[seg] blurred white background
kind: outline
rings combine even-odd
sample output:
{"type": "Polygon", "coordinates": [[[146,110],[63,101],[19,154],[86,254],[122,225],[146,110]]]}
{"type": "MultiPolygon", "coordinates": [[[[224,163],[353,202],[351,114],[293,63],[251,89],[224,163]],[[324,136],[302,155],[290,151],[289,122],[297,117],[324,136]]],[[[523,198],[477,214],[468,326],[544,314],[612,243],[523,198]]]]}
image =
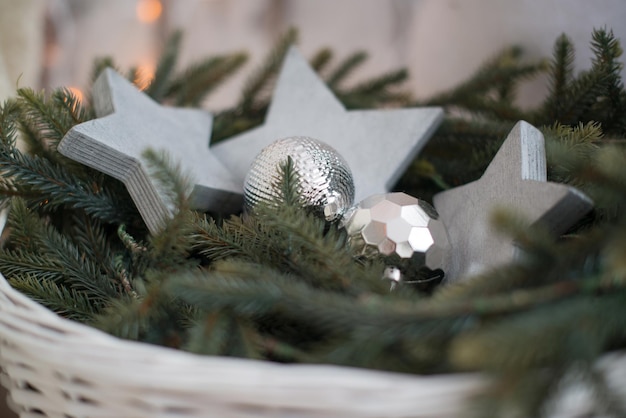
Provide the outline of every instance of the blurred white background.
{"type": "MultiPolygon", "coordinates": [[[[370,54],[370,59],[358,74],[358,79],[403,66],[409,69],[411,77],[410,85],[416,97],[424,97],[453,85],[466,78],[482,63],[503,47],[518,43],[525,49],[528,59],[550,56],[554,40],[564,31],[575,41],[578,69],[588,68],[590,60],[589,44],[592,28],[607,27],[626,42],[626,0],[386,0],[38,0],[0,0],[0,98],[11,94],[17,85],[39,87],[72,86],[85,89],[93,60],[97,56],[111,55],[123,70],[138,64],[149,74],[168,34],[179,28],[185,32],[180,66],[210,54],[246,50],[252,58],[238,76],[211,96],[205,106],[212,109],[221,108],[236,101],[244,77],[269,50],[278,36],[292,25],[300,30],[300,49],[309,57],[321,47],[331,46],[339,58],[361,48],[370,54]]],[[[520,101],[527,104],[537,102],[541,84],[540,80],[524,90],[520,101]]]]}

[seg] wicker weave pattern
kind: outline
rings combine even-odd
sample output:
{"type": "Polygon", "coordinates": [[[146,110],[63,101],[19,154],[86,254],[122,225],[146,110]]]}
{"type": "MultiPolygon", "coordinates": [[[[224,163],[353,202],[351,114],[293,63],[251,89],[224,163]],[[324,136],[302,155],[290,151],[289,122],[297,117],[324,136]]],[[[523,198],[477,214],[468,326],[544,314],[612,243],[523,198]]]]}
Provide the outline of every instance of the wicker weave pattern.
{"type": "MultiPolygon", "coordinates": [[[[422,377],[330,366],[302,365],[283,365],[258,361],[202,356],[150,345],[119,340],[92,328],[61,318],[13,289],[0,274],[0,365],[3,370],[1,382],[11,393],[10,405],[24,418],[79,418],[130,417],[134,418],[251,417],[320,417],[453,417],[466,416],[468,404],[466,400],[484,388],[488,381],[484,376],[468,374],[422,377]]],[[[593,398],[593,390],[574,381],[554,403],[550,418],[599,417],[604,407],[593,398]]],[[[596,369],[626,409],[626,352],[605,355],[597,362],[596,369]]]]}
{"type": "Polygon", "coordinates": [[[41,417],[40,412],[51,418],[108,417],[284,417],[455,417],[463,413],[465,399],[481,388],[486,379],[476,375],[418,377],[330,366],[296,365],[283,365],[257,361],[201,356],[155,346],[119,340],[89,327],[61,318],[16,291],[0,275],[0,363],[5,372],[2,382],[10,391],[14,408],[22,418],[41,417]]]}
{"type": "MultiPolygon", "coordinates": [[[[257,361],[201,356],[160,347],[120,340],[86,326],[63,319],[11,288],[0,274],[0,364],[3,370],[2,384],[10,390],[12,407],[24,418],[39,418],[43,415],[52,418],[115,417],[151,418],[232,417],[459,417],[468,412],[466,400],[486,386],[487,378],[474,374],[422,377],[329,366],[301,365],[283,365],[257,361]]],[[[550,416],[556,418],[580,416],[593,417],[604,408],[595,403],[589,388],[573,383],[557,401],[550,416]]],[[[608,385],[622,402],[626,402],[626,353],[609,354],[598,361],[596,369],[604,376],[608,385]]]]}

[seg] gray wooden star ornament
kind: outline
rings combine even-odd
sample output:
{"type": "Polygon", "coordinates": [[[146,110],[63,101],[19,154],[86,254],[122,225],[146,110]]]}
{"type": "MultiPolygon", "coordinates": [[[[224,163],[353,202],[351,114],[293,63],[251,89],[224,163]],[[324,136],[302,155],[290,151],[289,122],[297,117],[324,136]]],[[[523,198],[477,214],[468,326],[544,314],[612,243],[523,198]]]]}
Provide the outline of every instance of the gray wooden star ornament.
{"type": "Polygon", "coordinates": [[[540,131],[526,122],[520,121],[514,127],[481,178],[474,182],[434,195],[434,205],[448,233],[450,246],[444,257],[444,269],[447,281],[455,281],[513,261],[518,253],[512,240],[494,230],[489,218],[495,208],[504,208],[514,210],[530,222],[529,227],[539,224],[555,235],[563,233],[592,208],[593,204],[589,198],[575,188],[562,184],[547,182],[547,174],[544,139],[540,131]]]}
{"type": "Polygon", "coordinates": [[[317,139],[333,147],[347,162],[353,174],[355,185],[355,200],[359,201],[373,194],[385,192],[391,188],[432,134],[443,118],[442,108],[417,108],[347,111],[298,51],[293,46],[288,52],[282,68],[265,122],[262,126],[235,136],[213,146],[212,150],[236,177],[241,187],[252,163],[261,150],[276,140],[288,137],[305,136],[317,139]]]}
{"type": "Polygon", "coordinates": [[[165,152],[190,175],[195,184],[192,196],[192,205],[197,209],[227,212],[240,210],[242,203],[241,188],[230,173],[212,153],[209,148],[212,120],[212,116],[206,111],[160,106],[112,69],[106,69],[94,83],[93,92],[95,113],[98,118],[75,126],[65,136],[58,146],[59,152],[67,157],[114,177],[124,183],[147,226],[152,233],[157,232],[170,212],[164,196],[158,185],[148,173],[141,156],[147,148],[165,152]]]}

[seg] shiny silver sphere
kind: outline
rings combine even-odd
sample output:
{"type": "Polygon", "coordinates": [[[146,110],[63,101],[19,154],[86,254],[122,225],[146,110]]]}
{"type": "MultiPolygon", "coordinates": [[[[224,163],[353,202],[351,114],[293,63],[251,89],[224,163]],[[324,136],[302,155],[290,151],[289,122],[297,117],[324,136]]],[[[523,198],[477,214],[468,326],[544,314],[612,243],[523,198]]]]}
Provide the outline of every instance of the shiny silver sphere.
{"type": "Polygon", "coordinates": [[[343,225],[348,233],[351,245],[356,251],[366,256],[373,256],[377,254],[390,255],[395,254],[401,258],[424,257],[426,266],[432,269],[441,268],[443,263],[443,250],[449,246],[446,231],[434,208],[426,202],[401,192],[372,195],[359,203],[346,215],[343,225]]]}
{"type": "Polygon", "coordinates": [[[345,212],[353,205],[355,192],[353,176],[347,163],[335,149],[320,141],[309,137],[295,136],[277,140],[262,150],[253,162],[244,182],[244,209],[248,212],[253,211],[255,206],[260,202],[280,201],[281,196],[276,184],[280,174],[280,165],[285,163],[291,157],[300,182],[298,190],[305,205],[312,207],[322,213],[327,220],[334,221],[342,218],[345,212]]]}

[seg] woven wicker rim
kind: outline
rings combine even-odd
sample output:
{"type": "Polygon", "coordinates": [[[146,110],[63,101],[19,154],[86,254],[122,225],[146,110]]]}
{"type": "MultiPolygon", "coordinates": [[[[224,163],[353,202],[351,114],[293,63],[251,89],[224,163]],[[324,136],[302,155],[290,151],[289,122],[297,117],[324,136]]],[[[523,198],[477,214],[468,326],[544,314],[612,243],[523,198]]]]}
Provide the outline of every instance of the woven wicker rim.
{"type": "Polygon", "coordinates": [[[20,413],[39,409],[51,416],[76,416],[96,416],[171,417],[220,416],[220,411],[228,411],[228,416],[359,416],[363,417],[396,416],[454,416],[464,409],[464,401],[483,387],[486,379],[476,374],[422,377],[324,365],[287,365],[251,360],[203,356],[157,346],[121,340],[87,326],[62,318],[13,289],[0,274],[0,363],[6,374],[3,383],[10,391],[13,403],[20,413]]]}
{"type": "MultiPolygon", "coordinates": [[[[196,355],[178,350],[118,339],[93,328],[62,318],[17,291],[0,274],[0,365],[2,369],[2,383],[10,392],[10,404],[23,418],[40,417],[42,413],[49,417],[205,417],[209,416],[230,417],[457,417],[467,412],[467,400],[484,389],[489,380],[486,376],[475,374],[417,376],[325,365],[286,365],[260,361],[196,355]]],[[[612,389],[626,400],[626,352],[606,355],[598,361],[597,368],[612,389]]],[[[562,410],[581,413],[595,406],[588,392],[576,388],[565,393],[562,410]]]]}

